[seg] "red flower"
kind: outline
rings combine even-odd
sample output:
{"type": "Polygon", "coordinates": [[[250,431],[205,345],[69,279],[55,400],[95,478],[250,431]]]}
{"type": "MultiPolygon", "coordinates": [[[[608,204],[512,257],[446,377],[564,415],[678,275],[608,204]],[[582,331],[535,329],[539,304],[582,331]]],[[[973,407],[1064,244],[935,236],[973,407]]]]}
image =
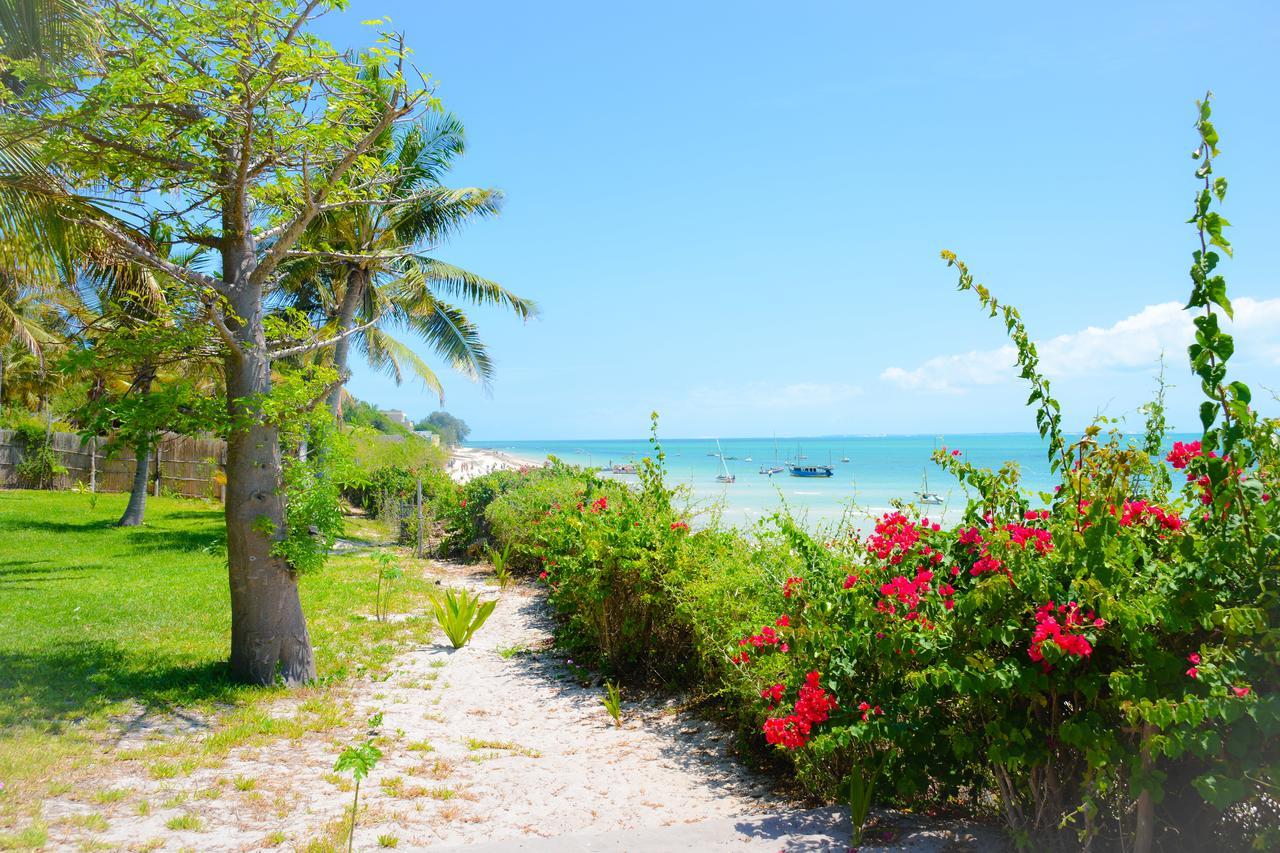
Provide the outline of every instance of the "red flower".
{"type": "Polygon", "coordinates": [[[830,712],[838,707],[834,699],[820,686],[820,674],[815,671],[808,673],[804,684],[799,689],[793,712],[787,716],[767,719],[763,727],[767,742],[783,746],[789,749],[797,749],[807,744],[813,725],[827,721],[830,712]]]}
{"type": "Polygon", "coordinates": [[[958,457],[961,455],[961,451],[958,449],[956,449],[951,451],[951,455],[954,457],[958,457]]]}
{"type": "Polygon", "coordinates": [[[1231,689],[1237,698],[1243,698],[1250,693],[1250,686],[1237,687],[1233,686],[1231,689]]]}
{"type": "Polygon", "coordinates": [[[548,574],[545,570],[540,572],[539,577],[540,580],[545,580],[548,576],[548,574]]]}
{"type": "Polygon", "coordinates": [[[1187,656],[1187,660],[1194,665],[1198,665],[1201,661],[1201,658],[1199,654],[1193,652],[1187,656]]]}
{"type": "Polygon", "coordinates": [[[791,598],[796,588],[803,583],[803,578],[793,576],[787,578],[783,586],[783,594],[784,598],[791,598]]]}
{"type": "Polygon", "coordinates": [[[1198,669],[1193,666],[1186,670],[1186,675],[1195,680],[1198,676],[1198,669]]]}
{"type": "Polygon", "coordinates": [[[1093,627],[1100,628],[1106,624],[1102,619],[1094,620],[1092,612],[1083,613],[1075,602],[1055,607],[1054,601],[1049,601],[1035,612],[1036,625],[1028,652],[1030,658],[1041,665],[1046,673],[1053,667],[1045,659],[1042,649],[1044,643],[1051,642],[1066,654],[1082,657],[1091,655],[1093,647],[1087,638],[1075,631],[1085,627],[1087,622],[1093,620],[1093,627]]]}
{"type": "Polygon", "coordinates": [[[466,508],[467,504],[467,500],[466,499],[462,499],[460,504],[461,508],[466,508]]]}
{"type": "Polygon", "coordinates": [[[790,620],[788,615],[784,614],[779,616],[775,622],[776,627],[790,627],[790,620]]]}
{"type": "Polygon", "coordinates": [[[670,529],[674,531],[689,531],[689,525],[682,521],[678,521],[674,522],[670,525],[670,529]]]}
{"type": "Polygon", "coordinates": [[[599,513],[607,510],[608,506],[607,496],[602,496],[591,504],[591,512],[595,513],[599,513]]]}
{"type": "Polygon", "coordinates": [[[843,588],[848,589],[852,588],[858,581],[858,575],[848,575],[843,583],[843,588]]]}
{"type": "Polygon", "coordinates": [[[1185,469],[1193,458],[1202,455],[1202,446],[1200,441],[1188,442],[1190,443],[1175,442],[1166,459],[1175,469],[1185,469]]]}

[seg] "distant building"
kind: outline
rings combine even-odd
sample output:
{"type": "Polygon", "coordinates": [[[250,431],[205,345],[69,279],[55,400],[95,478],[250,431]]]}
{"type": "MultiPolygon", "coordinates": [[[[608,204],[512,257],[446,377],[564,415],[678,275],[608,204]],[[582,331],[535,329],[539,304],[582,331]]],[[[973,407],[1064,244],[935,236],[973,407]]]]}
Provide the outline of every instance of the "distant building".
{"type": "Polygon", "coordinates": [[[400,410],[380,410],[388,419],[409,429],[412,430],[414,426],[412,419],[404,412],[400,410]]]}
{"type": "Polygon", "coordinates": [[[416,430],[415,434],[433,444],[438,446],[440,443],[440,438],[439,434],[429,430],[416,430]]]}

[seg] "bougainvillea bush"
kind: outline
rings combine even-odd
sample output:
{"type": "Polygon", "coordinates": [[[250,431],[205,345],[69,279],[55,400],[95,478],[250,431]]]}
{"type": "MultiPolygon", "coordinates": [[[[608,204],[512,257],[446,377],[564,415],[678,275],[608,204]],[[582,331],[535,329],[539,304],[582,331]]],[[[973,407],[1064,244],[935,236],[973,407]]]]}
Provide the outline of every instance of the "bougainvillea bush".
{"type": "Polygon", "coordinates": [[[964,484],[969,499],[960,522],[945,525],[906,504],[885,514],[861,533],[847,526],[815,533],[783,513],[749,532],[726,529],[711,518],[696,524],[662,480],[661,453],[645,463],[638,490],[579,471],[540,491],[510,488],[487,504],[488,528],[519,544],[564,621],[563,638],[618,674],[693,678],[745,732],[792,767],[800,784],[816,796],[848,802],[860,827],[870,800],[922,808],[954,803],[1001,816],[1018,845],[1103,850],[1277,849],[1277,813],[1277,578],[1280,554],[1280,424],[1255,412],[1248,387],[1229,376],[1232,342],[1219,323],[1232,310],[1218,264],[1231,251],[1215,206],[1225,198],[1227,182],[1213,173],[1218,141],[1205,99],[1198,116],[1191,311],[1197,329],[1189,364],[1204,393],[1199,441],[1169,441],[1161,391],[1148,407],[1145,432],[1129,437],[1103,419],[1071,441],[1019,313],[996,299],[951,252],[942,257],[1011,339],[1058,485],[1046,494],[1022,489],[1016,465],[985,471],[966,462],[962,447],[938,449],[934,460],[964,484]]]}
{"type": "Polygon", "coordinates": [[[950,529],[908,510],[885,514],[867,535],[822,548],[798,528],[790,531],[808,566],[784,583],[778,635],[740,637],[739,648],[790,659],[785,680],[753,671],[759,654],[740,663],[741,676],[759,688],[767,740],[792,753],[802,776],[834,793],[876,784],[899,797],[994,796],[1016,840],[1111,849],[1275,848],[1280,842],[1277,820],[1276,579],[1280,556],[1280,518],[1271,496],[1280,488],[1280,428],[1252,410],[1249,388],[1230,379],[1227,367],[1233,344],[1218,322],[1232,310],[1217,265],[1230,248],[1213,205],[1224,198],[1227,184],[1211,172],[1218,144],[1206,101],[1200,107],[1197,176],[1203,183],[1192,220],[1198,236],[1189,304],[1197,330],[1189,361],[1205,393],[1200,441],[1166,443],[1162,399],[1149,406],[1146,435],[1129,440],[1097,423],[1071,444],[1017,310],[999,303],[950,252],[943,256],[991,315],[1002,319],[1015,346],[1059,484],[1049,495],[1021,491],[1015,467],[985,472],[965,463],[959,449],[936,451],[934,460],[957,476],[972,495],[960,524],[950,529]]]}

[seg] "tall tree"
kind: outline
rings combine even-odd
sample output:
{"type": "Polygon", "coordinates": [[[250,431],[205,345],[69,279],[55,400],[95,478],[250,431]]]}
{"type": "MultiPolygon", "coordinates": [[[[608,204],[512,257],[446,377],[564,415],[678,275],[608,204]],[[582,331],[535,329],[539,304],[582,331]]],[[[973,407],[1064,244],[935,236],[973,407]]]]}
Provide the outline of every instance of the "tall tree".
{"type": "MultiPolygon", "coordinates": [[[[454,115],[432,114],[398,132],[387,132],[369,153],[382,159],[386,172],[395,176],[381,191],[381,198],[317,216],[288,261],[281,285],[288,303],[340,337],[332,352],[332,363],[342,378],[349,375],[350,349],[358,346],[369,364],[401,382],[406,371],[416,374],[427,387],[443,397],[441,382],[428,364],[391,333],[404,330],[424,342],[455,369],[474,380],[489,382],[493,365],[472,321],[444,297],[506,307],[524,320],[536,313],[536,306],[494,282],[432,257],[428,252],[469,221],[497,213],[502,196],[496,189],[443,187],[442,178],[466,149],[463,125],[454,115]]],[[[341,415],[342,388],[335,388],[328,402],[335,416],[341,415]]]]}
{"type": "Polygon", "coordinates": [[[287,539],[277,408],[271,406],[273,359],[319,350],[335,340],[294,342],[278,346],[269,338],[263,297],[309,225],[325,213],[370,203],[395,204],[382,191],[395,178],[371,151],[390,127],[439,106],[425,87],[407,82],[403,39],[383,33],[369,51],[358,56],[338,51],[309,31],[314,19],[343,2],[327,0],[113,0],[101,6],[101,49],[51,84],[18,100],[0,120],[8,139],[39,137],[69,183],[106,189],[120,215],[144,221],[158,216],[172,225],[176,242],[207,247],[220,261],[220,274],[209,274],[174,261],[130,238],[112,217],[84,213],[75,223],[93,229],[133,260],[195,288],[203,299],[203,315],[222,339],[228,422],[226,514],[232,617],[230,665],[233,676],[255,683],[302,683],[316,675],[311,645],[298,595],[297,574],[283,546],[287,539]],[[372,65],[381,71],[377,91],[361,71],[372,65]]]}

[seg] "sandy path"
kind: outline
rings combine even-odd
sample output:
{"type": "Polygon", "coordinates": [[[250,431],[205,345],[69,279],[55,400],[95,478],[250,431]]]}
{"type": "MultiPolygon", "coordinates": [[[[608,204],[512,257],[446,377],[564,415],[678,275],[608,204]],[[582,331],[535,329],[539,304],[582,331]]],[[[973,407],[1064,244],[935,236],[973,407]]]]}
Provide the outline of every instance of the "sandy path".
{"type": "MultiPolygon", "coordinates": [[[[779,803],[769,795],[766,780],[751,775],[728,755],[729,737],[708,723],[689,718],[666,705],[624,703],[624,726],[616,728],[600,704],[601,690],[573,682],[560,656],[549,650],[551,624],[541,595],[525,587],[506,590],[492,617],[466,648],[456,651],[439,646],[405,655],[398,683],[411,684],[439,672],[424,719],[420,688],[392,685],[381,702],[368,704],[367,711],[383,710],[387,727],[419,730],[435,748],[426,758],[449,763],[448,784],[459,792],[458,814],[448,821],[412,821],[404,827],[407,841],[418,842],[481,842],[528,835],[545,836],[656,826],[752,814],[779,803]],[[535,650],[509,658],[497,652],[517,647],[535,650]]],[[[454,574],[449,585],[490,590],[479,577],[454,574]]],[[[390,761],[408,779],[414,767],[390,761]]]]}
{"type": "MultiPolygon", "coordinates": [[[[432,563],[429,570],[449,586],[470,588],[500,599],[494,614],[466,648],[454,651],[439,633],[432,644],[403,651],[386,681],[358,680],[338,690],[348,705],[347,722],[335,728],[234,750],[223,760],[166,778],[155,778],[146,762],[113,760],[122,750],[204,736],[203,727],[172,725],[163,718],[106,745],[90,785],[46,799],[44,810],[51,849],[219,850],[304,849],[315,839],[340,840],[351,795],[331,770],[342,747],[367,736],[363,721],[380,711],[383,758],[361,788],[361,821],[356,834],[356,849],[373,850],[393,836],[401,849],[614,831],[746,816],[783,807],[764,779],[753,775],[729,756],[730,736],[712,725],[657,702],[624,702],[625,724],[617,729],[600,704],[601,688],[579,686],[550,644],[551,623],[540,591],[519,585],[500,593],[487,583],[488,567],[432,563]],[[101,791],[125,792],[118,799],[102,797],[101,791]],[[530,650],[516,655],[498,653],[515,648],[530,650]]],[[[286,718],[307,707],[305,691],[274,708],[272,716],[286,718]]]]}

